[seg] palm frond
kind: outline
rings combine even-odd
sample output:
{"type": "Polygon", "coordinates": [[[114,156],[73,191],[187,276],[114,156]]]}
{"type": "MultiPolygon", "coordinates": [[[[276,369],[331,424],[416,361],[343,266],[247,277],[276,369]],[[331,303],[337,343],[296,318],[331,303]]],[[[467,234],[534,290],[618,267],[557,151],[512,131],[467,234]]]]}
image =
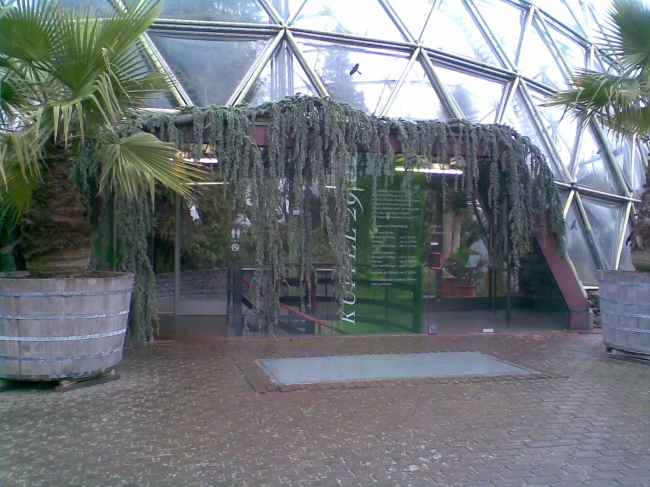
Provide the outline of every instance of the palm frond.
{"type": "Polygon", "coordinates": [[[148,190],[152,193],[155,180],[184,195],[192,194],[191,182],[202,179],[204,172],[200,166],[184,162],[170,146],[147,134],[138,134],[120,140],[110,128],[140,106],[152,95],[168,88],[161,73],[148,67],[138,40],[160,13],[161,0],[128,0],[112,14],[99,17],[92,11],[82,12],[57,8],[52,0],[18,0],[15,7],[0,7],[0,123],[12,129],[2,132],[0,158],[0,176],[4,185],[0,195],[17,208],[23,208],[27,199],[7,200],[6,195],[14,188],[21,187],[15,181],[17,171],[27,187],[39,178],[45,165],[57,163],[58,158],[47,158],[48,153],[63,154],[71,159],[84,150],[101,155],[101,186],[121,191],[131,198],[148,190]]]}
{"type": "Polygon", "coordinates": [[[179,194],[188,197],[195,193],[191,184],[206,177],[206,173],[203,167],[195,163],[187,162],[180,158],[177,151],[151,134],[141,132],[120,140],[112,134],[107,136],[107,141],[102,144],[103,152],[100,185],[102,189],[108,186],[114,191],[118,191],[132,199],[143,194],[148,190],[153,196],[155,182],[158,181],[179,194]]]}
{"type": "Polygon", "coordinates": [[[610,8],[605,34],[598,49],[607,55],[613,64],[608,74],[589,70],[578,71],[572,80],[574,88],[554,93],[545,106],[560,105],[565,106],[567,110],[574,108],[586,115],[585,121],[595,117],[611,129],[626,134],[647,134],[650,129],[650,44],[650,9],[637,0],[614,0],[610,8]]]}

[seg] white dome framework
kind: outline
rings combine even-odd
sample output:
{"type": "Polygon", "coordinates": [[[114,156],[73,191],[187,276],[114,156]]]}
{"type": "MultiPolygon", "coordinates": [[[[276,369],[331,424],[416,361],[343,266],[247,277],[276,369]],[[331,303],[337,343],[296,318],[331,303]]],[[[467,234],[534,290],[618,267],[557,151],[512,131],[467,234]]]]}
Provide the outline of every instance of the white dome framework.
{"type": "MultiPolygon", "coordinates": [[[[593,121],[588,124],[559,108],[541,106],[553,91],[566,88],[574,71],[580,68],[606,70],[607,62],[593,44],[602,31],[599,21],[606,13],[586,0],[384,0],[164,0],[162,14],[145,38],[146,52],[169,76],[171,90],[167,98],[161,97],[152,103],[159,107],[255,104],[278,100],[296,93],[333,97],[374,115],[415,120],[465,118],[474,123],[507,124],[532,140],[547,156],[565,203],[569,255],[584,287],[597,286],[596,269],[632,269],[624,244],[633,224],[634,208],[643,189],[647,152],[641,141],[618,138],[593,121]]],[[[62,5],[106,7],[106,0],[63,0],[62,5]]]]}

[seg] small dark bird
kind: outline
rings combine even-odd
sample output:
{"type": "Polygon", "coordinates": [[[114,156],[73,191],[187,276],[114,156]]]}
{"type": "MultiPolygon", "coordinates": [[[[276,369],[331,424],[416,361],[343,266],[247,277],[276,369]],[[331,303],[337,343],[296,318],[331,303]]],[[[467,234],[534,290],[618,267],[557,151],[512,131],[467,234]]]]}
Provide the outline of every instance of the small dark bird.
{"type": "Polygon", "coordinates": [[[571,225],[570,229],[575,229],[577,228],[576,224],[577,222],[578,221],[574,220],[571,225]]]}
{"type": "Polygon", "coordinates": [[[362,74],[358,69],[359,67],[359,63],[358,63],[354,65],[354,66],[350,72],[350,76],[351,76],[355,73],[362,74]]]}

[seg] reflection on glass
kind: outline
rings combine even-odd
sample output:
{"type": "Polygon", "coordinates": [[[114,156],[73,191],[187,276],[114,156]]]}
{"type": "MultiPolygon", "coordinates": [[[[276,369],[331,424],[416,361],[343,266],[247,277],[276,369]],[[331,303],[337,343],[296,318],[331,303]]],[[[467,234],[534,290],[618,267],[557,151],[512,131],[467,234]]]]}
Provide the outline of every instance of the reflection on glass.
{"type": "Polygon", "coordinates": [[[503,85],[483,79],[478,77],[440,67],[436,67],[436,72],[441,80],[446,85],[460,110],[465,118],[474,123],[495,123],[496,116],[503,94],[503,85]]]}
{"type": "Polygon", "coordinates": [[[160,18],[212,21],[239,22],[254,23],[269,23],[270,19],[268,15],[259,3],[255,0],[221,0],[217,2],[213,0],[164,0],[160,18]]]}
{"type": "Polygon", "coordinates": [[[526,15],[526,11],[517,7],[512,6],[500,0],[474,0],[474,2],[486,22],[490,27],[491,32],[496,36],[506,54],[514,64],[521,33],[521,29],[524,23],[526,15]],[[502,28],[505,24],[509,28],[502,28]]]}
{"type": "Polygon", "coordinates": [[[591,127],[588,127],[583,133],[579,151],[576,158],[575,175],[577,181],[579,185],[605,192],[618,194],[620,192],[617,188],[615,181],[602,155],[602,152],[593,135],[591,127]]]}
{"type": "MultiPolygon", "coordinates": [[[[619,270],[634,271],[635,269],[632,264],[631,261],[630,249],[628,245],[624,245],[622,250],[620,259],[618,267],[619,270]]],[[[624,243],[626,243],[633,228],[630,222],[628,222],[627,227],[625,234],[625,238],[624,243]]]]}
{"type": "Polygon", "coordinates": [[[115,12],[112,6],[108,0],[59,0],[58,4],[62,6],[77,9],[86,9],[90,7],[94,9],[98,9],[103,12],[115,12]]]}
{"type": "Polygon", "coordinates": [[[626,137],[619,136],[611,131],[605,131],[611,150],[629,188],[633,188],[635,183],[634,169],[633,146],[631,141],[626,137]]]}
{"type": "Polygon", "coordinates": [[[518,65],[522,74],[538,82],[552,87],[558,89],[566,88],[567,85],[563,73],[558,64],[556,57],[550,49],[533,23],[526,32],[521,52],[518,61],[518,65]]]}
{"type": "Polygon", "coordinates": [[[622,228],[623,218],[625,214],[625,206],[618,203],[614,203],[596,200],[582,196],[581,198],[591,226],[594,237],[604,259],[608,269],[614,269],[616,262],[616,255],[618,250],[622,228]]]}
{"type": "Polygon", "coordinates": [[[253,88],[248,94],[245,101],[252,106],[256,106],[265,102],[273,102],[278,101],[288,96],[299,93],[316,97],[318,93],[288,46],[285,42],[264,69],[253,88]]]}
{"type": "Polygon", "coordinates": [[[544,124],[547,131],[557,151],[561,161],[567,168],[570,166],[572,153],[574,149],[575,142],[578,130],[577,121],[573,113],[565,113],[564,109],[557,107],[545,107],[541,105],[547,101],[547,96],[535,92],[531,92],[532,99],[542,118],[540,121],[544,124]]]}
{"type": "Polygon", "coordinates": [[[632,185],[633,194],[634,198],[640,199],[644,190],[643,186],[646,182],[645,174],[648,162],[648,151],[646,146],[642,146],[644,150],[641,150],[637,147],[635,151],[636,153],[633,176],[632,185]]]}
{"type": "Polygon", "coordinates": [[[224,105],[233,93],[266,44],[265,40],[243,40],[221,39],[217,40],[183,39],[177,37],[150,33],[150,38],[165,59],[174,70],[175,74],[188,93],[194,105],[199,106],[206,106],[210,104],[224,105]]]}
{"type": "Polygon", "coordinates": [[[546,158],[548,164],[553,173],[556,180],[563,181],[564,177],[554,157],[552,157],[546,145],[542,140],[530,114],[520,94],[517,93],[509,106],[504,113],[503,123],[513,128],[520,134],[529,138],[534,145],[539,149],[546,158]]]}
{"type": "Polygon", "coordinates": [[[332,98],[346,103],[372,114],[377,114],[381,112],[397,82],[406,68],[408,60],[404,54],[394,53],[382,50],[374,50],[358,47],[340,46],[322,42],[299,41],[299,45],[309,64],[318,75],[332,98]]]}
{"type": "Polygon", "coordinates": [[[575,203],[573,203],[570,208],[566,218],[567,228],[567,250],[573,264],[583,284],[589,286],[597,286],[598,282],[595,276],[596,267],[583,229],[583,225],[578,213],[575,208],[575,203]]]}
{"type": "Polygon", "coordinates": [[[403,0],[390,0],[390,4],[416,41],[420,39],[424,26],[433,6],[434,0],[410,0],[406,2],[403,0]]]}
{"type": "Polygon", "coordinates": [[[406,41],[403,36],[377,0],[308,0],[293,23],[293,27],[326,32],[334,32],[394,41],[406,41]]]}
{"type": "Polygon", "coordinates": [[[165,94],[161,93],[156,94],[151,96],[147,101],[147,105],[157,108],[164,109],[168,109],[177,108],[178,104],[174,96],[170,93],[165,94]]]}
{"type": "Polygon", "coordinates": [[[425,46],[475,59],[487,64],[498,66],[499,64],[494,54],[472,18],[461,2],[454,0],[441,0],[434,11],[423,33],[422,42],[425,46]]]}
{"type": "Polygon", "coordinates": [[[414,63],[403,84],[386,115],[395,118],[401,118],[409,120],[426,120],[431,119],[446,120],[448,116],[422,67],[420,62],[414,63]]]}
{"type": "Polygon", "coordinates": [[[285,21],[294,16],[305,0],[271,0],[271,2],[277,11],[280,15],[285,21]]]}

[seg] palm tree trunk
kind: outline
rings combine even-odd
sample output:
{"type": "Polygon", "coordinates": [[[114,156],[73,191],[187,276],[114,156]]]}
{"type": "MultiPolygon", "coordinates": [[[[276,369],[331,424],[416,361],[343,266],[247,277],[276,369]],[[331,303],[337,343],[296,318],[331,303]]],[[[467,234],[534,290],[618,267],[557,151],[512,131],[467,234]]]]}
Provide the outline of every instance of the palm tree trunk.
{"type": "Polygon", "coordinates": [[[92,244],[93,227],[90,221],[90,210],[86,199],[75,182],[74,163],[68,154],[63,153],[44,161],[42,178],[34,189],[32,205],[24,212],[21,233],[21,245],[28,270],[35,275],[73,275],[87,272],[92,244]]]}
{"type": "Polygon", "coordinates": [[[463,213],[455,213],[453,217],[452,230],[452,238],[451,253],[453,254],[457,253],[460,247],[461,241],[461,236],[463,217],[463,213]]]}

